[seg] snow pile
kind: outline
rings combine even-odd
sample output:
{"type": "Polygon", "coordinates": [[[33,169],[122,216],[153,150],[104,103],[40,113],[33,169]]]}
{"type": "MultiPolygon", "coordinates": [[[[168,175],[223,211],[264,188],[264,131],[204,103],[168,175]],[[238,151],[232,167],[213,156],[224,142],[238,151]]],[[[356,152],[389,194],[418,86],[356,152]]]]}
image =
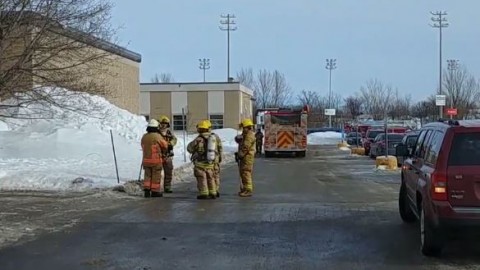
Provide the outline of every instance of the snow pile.
{"type": "Polygon", "coordinates": [[[336,144],[341,140],[342,136],[342,134],[337,132],[328,131],[326,132],[318,132],[312,133],[307,136],[307,141],[309,145],[331,145],[336,144]]]}
{"type": "MultiPolygon", "coordinates": [[[[111,141],[110,131],[113,133],[120,183],[138,179],[142,155],[140,140],[145,131],[147,123],[144,117],[134,115],[111,104],[102,97],[84,95],[70,102],[80,102],[81,106],[93,109],[93,117],[87,117],[83,113],[55,108],[51,110],[57,119],[42,119],[32,120],[10,119],[0,121],[0,190],[73,190],[77,191],[94,188],[104,188],[117,185],[117,179],[111,141]]],[[[177,134],[178,142],[174,149],[175,154],[174,165],[178,168],[190,163],[188,154],[184,162],[184,139],[182,133],[177,134]]],[[[233,139],[237,134],[237,130],[230,129],[214,130],[221,137],[226,152],[236,150],[236,144],[233,139]]],[[[28,113],[35,109],[42,111],[40,105],[33,107],[19,109],[23,113],[28,113]]],[[[185,140],[187,144],[197,135],[193,134],[187,136],[185,140]]],[[[176,171],[176,177],[180,177],[181,169],[176,171]]],[[[190,174],[191,170],[182,170],[190,174]]]]}

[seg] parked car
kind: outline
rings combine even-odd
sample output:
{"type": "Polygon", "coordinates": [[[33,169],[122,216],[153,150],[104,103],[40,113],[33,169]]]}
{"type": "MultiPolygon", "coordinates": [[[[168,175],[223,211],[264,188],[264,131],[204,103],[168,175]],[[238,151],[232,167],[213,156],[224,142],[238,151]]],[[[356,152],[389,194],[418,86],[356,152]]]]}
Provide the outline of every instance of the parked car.
{"type": "MultiPolygon", "coordinates": [[[[409,153],[411,153],[415,145],[416,141],[418,137],[418,131],[413,131],[404,135],[403,140],[402,138],[401,144],[406,145],[408,149],[409,153]]],[[[395,150],[395,155],[397,159],[398,167],[400,167],[403,163],[406,157],[397,155],[396,151],[395,150]]]]}
{"type": "Polygon", "coordinates": [[[427,256],[433,256],[440,255],[450,236],[460,233],[469,236],[477,236],[480,230],[480,120],[467,120],[444,123],[440,122],[430,123],[421,128],[415,146],[410,154],[407,145],[401,144],[396,149],[398,154],[407,157],[402,167],[401,174],[401,184],[399,194],[399,209],[400,215],[404,222],[411,223],[419,219],[420,240],[422,253],[427,256]]]}
{"type": "Polygon", "coordinates": [[[387,152],[387,155],[395,155],[396,153],[396,147],[402,140],[404,136],[403,134],[389,133],[386,135],[385,133],[381,133],[375,138],[371,145],[370,154],[369,154],[371,158],[374,158],[378,156],[385,155],[387,152]]]}
{"type": "Polygon", "coordinates": [[[347,134],[346,138],[347,144],[352,145],[357,145],[357,141],[359,146],[363,145],[362,144],[361,142],[362,138],[362,134],[359,132],[351,132],[347,134]]]}
{"type": "Polygon", "coordinates": [[[363,146],[365,149],[365,155],[369,155],[370,151],[370,148],[371,144],[377,136],[379,134],[384,133],[384,130],[378,129],[371,129],[367,131],[366,134],[365,138],[363,140],[363,146]]]}
{"type": "MultiPolygon", "coordinates": [[[[365,149],[365,155],[370,155],[370,151],[371,145],[375,138],[378,134],[385,133],[385,129],[382,129],[377,127],[371,129],[367,131],[365,138],[363,140],[363,146],[365,149]]],[[[404,134],[407,130],[407,128],[403,127],[389,127],[387,130],[388,133],[395,133],[404,134]]]]}

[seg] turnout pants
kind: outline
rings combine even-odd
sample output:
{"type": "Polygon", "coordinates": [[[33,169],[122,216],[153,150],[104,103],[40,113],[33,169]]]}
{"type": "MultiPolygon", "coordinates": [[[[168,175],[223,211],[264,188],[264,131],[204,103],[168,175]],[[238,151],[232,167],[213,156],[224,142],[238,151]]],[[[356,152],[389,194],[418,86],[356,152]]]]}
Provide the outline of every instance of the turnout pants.
{"type": "Polygon", "coordinates": [[[196,177],[197,181],[197,186],[199,194],[200,195],[216,195],[217,193],[214,176],[214,172],[212,168],[208,168],[196,167],[194,169],[194,176],[196,177]]]}
{"type": "Polygon", "coordinates": [[[253,167],[253,163],[247,162],[241,160],[239,164],[240,177],[241,177],[243,188],[246,191],[252,192],[253,190],[253,182],[252,177],[253,167]]]}
{"type": "Polygon", "coordinates": [[[174,170],[173,163],[173,158],[171,157],[166,157],[163,163],[164,177],[164,186],[165,190],[170,190],[172,189],[173,173],[173,168],[174,170]]]}
{"type": "Polygon", "coordinates": [[[144,183],[143,181],[144,190],[149,190],[153,192],[161,192],[162,188],[162,165],[157,165],[159,166],[151,167],[144,167],[144,183]]]}
{"type": "Polygon", "coordinates": [[[214,181],[216,186],[216,191],[219,192],[220,188],[220,164],[216,163],[215,163],[214,167],[213,172],[214,181]]]}

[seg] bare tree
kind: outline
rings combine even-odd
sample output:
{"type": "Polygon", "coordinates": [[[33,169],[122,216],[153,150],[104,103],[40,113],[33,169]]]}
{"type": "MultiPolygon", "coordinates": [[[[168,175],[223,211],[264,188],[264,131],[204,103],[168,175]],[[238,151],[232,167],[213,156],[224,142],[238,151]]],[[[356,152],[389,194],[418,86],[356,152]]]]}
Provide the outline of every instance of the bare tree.
{"type": "Polygon", "coordinates": [[[173,76],[169,73],[160,73],[159,75],[157,72],[151,80],[152,83],[169,83],[174,82],[174,80],[173,76]]]}
{"type": "Polygon", "coordinates": [[[23,114],[18,110],[31,104],[42,103],[42,110],[58,107],[78,111],[84,111],[85,107],[71,103],[72,97],[81,97],[84,93],[106,95],[110,93],[104,83],[103,77],[116,75],[111,68],[115,57],[111,50],[121,50],[114,43],[115,30],[111,27],[109,22],[112,6],[109,1],[97,0],[60,0],[56,1],[46,0],[1,0],[0,8],[0,100],[9,100],[9,104],[0,105],[0,116],[15,118],[47,118],[52,115],[48,111],[23,114]],[[64,91],[58,88],[65,88],[72,91],[64,91]]]}
{"type": "Polygon", "coordinates": [[[262,108],[266,108],[272,106],[272,98],[273,86],[271,73],[264,69],[259,71],[257,74],[257,79],[255,91],[255,97],[257,100],[257,104],[261,104],[262,108]]]}
{"type": "Polygon", "coordinates": [[[411,112],[412,116],[420,118],[421,122],[422,122],[426,119],[431,119],[435,118],[438,113],[438,111],[437,107],[435,103],[435,96],[430,96],[427,100],[421,101],[412,106],[411,112]]]}
{"type": "Polygon", "coordinates": [[[376,79],[371,79],[365,83],[367,84],[361,87],[360,91],[361,97],[363,101],[366,112],[372,115],[373,119],[383,119],[388,111],[391,103],[391,98],[393,90],[391,86],[387,85],[376,79]]]}
{"type": "Polygon", "coordinates": [[[400,95],[398,89],[396,89],[394,93],[393,93],[391,97],[391,101],[389,105],[388,114],[392,119],[404,119],[409,116],[410,112],[411,101],[411,97],[410,95],[406,95],[402,97],[400,95]]]}
{"type": "Polygon", "coordinates": [[[272,106],[276,107],[285,106],[288,101],[288,100],[291,96],[291,89],[289,85],[287,84],[285,76],[277,70],[275,70],[271,76],[273,86],[271,99],[272,106]]]}
{"type": "Polygon", "coordinates": [[[345,99],[345,106],[348,114],[354,119],[355,119],[361,114],[362,110],[363,101],[360,97],[356,96],[350,96],[345,99]]]}
{"type": "Polygon", "coordinates": [[[249,69],[241,69],[239,72],[238,71],[236,76],[238,81],[242,84],[251,89],[254,90],[256,85],[255,78],[253,71],[251,68],[247,68],[249,69]]]}
{"type": "Polygon", "coordinates": [[[474,109],[479,100],[480,94],[480,89],[479,84],[476,80],[474,76],[469,73],[465,66],[463,66],[455,70],[445,71],[446,76],[443,77],[443,81],[444,89],[446,89],[447,99],[447,106],[457,108],[458,112],[458,117],[463,117],[464,115],[469,113],[469,111],[474,109]]]}

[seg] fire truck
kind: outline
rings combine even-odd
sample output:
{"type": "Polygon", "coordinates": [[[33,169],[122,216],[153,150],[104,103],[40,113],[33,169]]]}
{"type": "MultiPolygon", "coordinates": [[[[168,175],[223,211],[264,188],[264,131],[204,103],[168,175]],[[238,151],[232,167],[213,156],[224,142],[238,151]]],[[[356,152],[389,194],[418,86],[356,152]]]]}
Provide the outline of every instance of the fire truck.
{"type": "Polygon", "coordinates": [[[305,157],[307,148],[307,120],[309,107],[305,105],[302,109],[284,108],[266,110],[262,112],[263,116],[264,138],[264,145],[265,157],[272,157],[279,154],[291,154],[297,157],[305,157]]]}

